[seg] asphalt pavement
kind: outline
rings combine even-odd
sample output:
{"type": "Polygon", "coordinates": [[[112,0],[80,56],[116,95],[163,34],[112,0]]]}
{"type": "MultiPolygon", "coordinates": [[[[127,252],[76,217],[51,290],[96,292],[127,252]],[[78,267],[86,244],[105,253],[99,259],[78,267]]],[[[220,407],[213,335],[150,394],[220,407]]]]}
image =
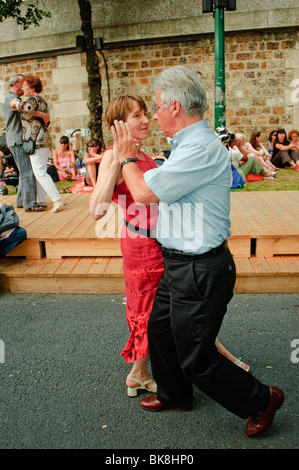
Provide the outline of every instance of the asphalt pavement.
{"type": "Polygon", "coordinates": [[[264,383],[281,387],[285,392],[286,397],[284,405],[277,413],[272,427],[260,437],[249,438],[244,435],[245,421],[231,414],[198,390],[194,390],[194,409],[188,412],[175,410],[153,413],[143,410],[138,403],[142,393],[136,399],[126,396],[125,378],[130,368],[119,355],[128,337],[128,329],[125,317],[125,307],[121,302],[121,295],[25,294],[1,294],[0,299],[0,360],[1,404],[0,449],[100,449],[103,461],[107,464],[125,464],[140,468],[141,463],[156,463],[148,461],[149,452],[154,460],[160,454],[165,459],[174,453],[181,458],[185,455],[194,462],[199,450],[210,449],[298,449],[298,383],[299,335],[298,326],[299,298],[297,294],[238,294],[232,299],[219,335],[220,341],[234,354],[250,365],[250,371],[264,383]],[[133,455],[138,457],[146,455],[137,465],[138,461],[120,460],[133,455]]]}

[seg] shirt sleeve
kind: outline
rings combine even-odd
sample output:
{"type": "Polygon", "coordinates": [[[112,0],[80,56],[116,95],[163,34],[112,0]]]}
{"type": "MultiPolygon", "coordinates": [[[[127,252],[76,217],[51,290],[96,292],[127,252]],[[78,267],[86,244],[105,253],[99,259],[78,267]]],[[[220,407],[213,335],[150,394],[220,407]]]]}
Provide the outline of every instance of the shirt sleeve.
{"type": "Polygon", "coordinates": [[[160,201],[170,204],[180,199],[184,196],[210,183],[227,168],[229,162],[228,153],[224,146],[216,139],[207,146],[203,147],[198,144],[187,145],[182,145],[172,153],[171,157],[161,167],[146,172],[144,176],[146,183],[160,201]]]}
{"type": "Polygon", "coordinates": [[[232,165],[236,167],[238,169],[240,165],[240,162],[243,156],[239,150],[235,148],[230,148],[230,150],[229,150],[232,162],[232,165]]]}

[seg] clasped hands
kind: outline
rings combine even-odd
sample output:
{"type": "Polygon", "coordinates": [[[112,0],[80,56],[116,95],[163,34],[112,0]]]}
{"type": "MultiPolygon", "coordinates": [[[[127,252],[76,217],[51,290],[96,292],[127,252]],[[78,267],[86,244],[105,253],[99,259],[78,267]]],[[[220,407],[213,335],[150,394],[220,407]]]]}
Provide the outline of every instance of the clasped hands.
{"type": "Polygon", "coordinates": [[[138,158],[137,156],[140,146],[138,142],[133,138],[129,128],[128,124],[122,121],[115,120],[113,125],[111,126],[111,130],[114,141],[114,145],[113,147],[115,156],[118,160],[119,164],[124,160],[129,157],[138,158]]]}
{"type": "Polygon", "coordinates": [[[20,101],[15,98],[14,99],[10,101],[10,106],[12,109],[16,109],[17,111],[18,104],[20,101]]]}

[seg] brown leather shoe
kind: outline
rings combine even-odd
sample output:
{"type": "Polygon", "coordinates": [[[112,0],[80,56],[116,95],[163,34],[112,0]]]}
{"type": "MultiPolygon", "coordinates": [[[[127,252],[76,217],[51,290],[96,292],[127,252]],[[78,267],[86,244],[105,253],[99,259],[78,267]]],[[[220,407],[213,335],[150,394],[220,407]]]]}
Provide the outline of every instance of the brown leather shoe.
{"type": "Polygon", "coordinates": [[[282,405],[284,401],[284,392],[279,388],[274,386],[270,386],[270,400],[269,405],[267,409],[264,413],[258,412],[254,417],[250,417],[245,428],[245,434],[249,437],[253,437],[263,432],[268,429],[271,425],[273,421],[276,412],[282,405]]]}
{"type": "Polygon", "coordinates": [[[143,398],[140,402],[141,407],[149,411],[155,412],[162,411],[168,409],[182,409],[188,411],[192,409],[192,404],[168,404],[161,402],[157,399],[157,395],[154,395],[143,398]]]}

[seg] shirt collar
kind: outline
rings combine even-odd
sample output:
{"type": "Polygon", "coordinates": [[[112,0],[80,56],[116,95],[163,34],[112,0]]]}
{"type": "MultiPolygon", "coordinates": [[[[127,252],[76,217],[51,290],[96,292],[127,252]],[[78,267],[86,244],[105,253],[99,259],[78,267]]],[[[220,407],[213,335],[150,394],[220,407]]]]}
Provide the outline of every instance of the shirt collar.
{"type": "Polygon", "coordinates": [[[206,120],[200,120],[182,129],[175,134],[174,133],[173,140],[173,146],[176,142],[178,144],[183,140],[187,138],[188,138],[188,136],[192,134],[194,130],[202,128],[208,128],[208,125],[206,120]]]}
{"type": "Polygon", "coordinates": [[[20,100],[20,97],[16,94],[13,92],[9,90],[8,89],[8,93],[12,95],[20,100]]]}

